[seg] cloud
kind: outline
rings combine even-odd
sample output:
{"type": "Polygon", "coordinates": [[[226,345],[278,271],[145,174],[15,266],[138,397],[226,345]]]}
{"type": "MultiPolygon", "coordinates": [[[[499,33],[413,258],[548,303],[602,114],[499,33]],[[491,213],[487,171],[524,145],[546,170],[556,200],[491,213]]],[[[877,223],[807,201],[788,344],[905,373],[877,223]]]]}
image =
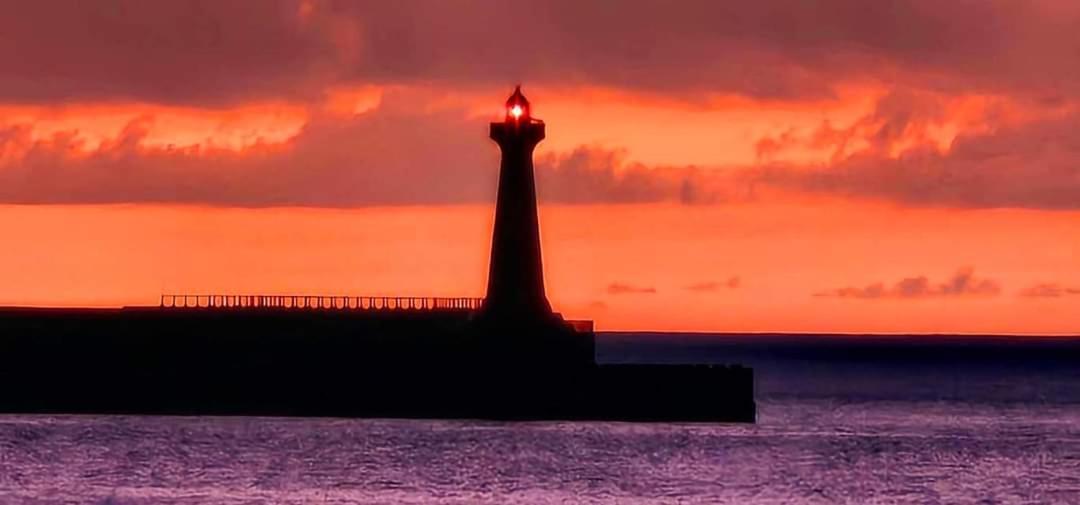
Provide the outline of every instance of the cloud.
{"type": "Polygon", "coordinates": [[[457,93],[524,80],[566,90],[603,86],[705,103],[715,94],[734,93],[766,100],[805,100],[831,96],[838,84],[875,82],[891,90],[864,116],[844,125],[824,122],[814,131],[785,128],[775,135],[751,139],[759,163],[745,166],[688,166],[636,163],[631,150],[587,146],[537,157],[538,190],[543,201],[573,204],[663,202],[714,204],[759,197],[770,190],[885,200],[911,206],[1080,210],[1080,115],[1072,98],[1080,93],[1080,66],[1067,64],[1080,48],[1072,28],[1080,15],[1076,2],[1035,1],[1021,6],[1008,1],[893,2],[888,9],[869,9],[863,1],[840,0],[824,6],[792,0],[745,4],[691,0],[674,7],[651,0],[624,3],[614,23],[609,5],[558,1],[535,5],[480,0],[464,3],[277,0],[255,9],[240,1],[145,2],[126,0],[75,3],[45,0],[14,3],[0,25],[8,43],[0,46],[6,72],[0,82],[0,103],[111,103],[116,104],[181,103],[221,111],[237,104],[280,99],[312,113],[296,137],[281,145],[255,144],[239,153],[211,147],[175,148],[147,145],[151,115],[133,121],[123,133],[87,153],[75,131],[41,137],[30,124],[9,119],[0,129],[0,203],[172,202],[248,206],[287,205],[338,206],[491,202],[498,153],[483,136],[485,123],[464,107],[448,107],[414,90],[421,87],[457,93]],[[385,84],[389,91],[380,107],[354,117],[319,113],[316,107],[339,86],[385,84]],[[954,123],[953,100],[987,93],[1031,109],[1025,121],[1005,121],[992,106],[970,122],[954,123]],[[828,153],[828,161],[813,163],[776,161],[787,151],[805,150],[828,153]],[[959,132],[954,139],[941,139],[944,130],[959,132]]]}
{"type": "Polygon", "coordinates": [[[732,197],[735,189],[722,172],[691,166],[652,166],[626,161],[626,151],[586,146],[581,146],[568,153],[556,153],[541,157],[537,162],[538,191],[541,198],[548,201],[562,203],[633,203],[667,201],[675,201],[686,204],[716,203],[732,197]]]}
{"type": "Polygon", "coordinates": [[[302,1],[271,0],[256,6],[249,2],[230,0],[198,0],[186,2],[145,2],[137,0],[108,0],[94,3],[45,0],[38,2],[13,2],[6,6],[6,15],[0,18],[0,29],[8,42],[0,50],[7,71],[0,85],[0,101],[11,103],[133,101],[209,105],[242,102],[265,98],[298,98],[315,96],[354,59],[349,42],[356,27],[321,16],[303,16],[302,1]]]}
{"type": "Polygon", "coordinates": [[[624,88],[697,100],[705,93],[732,93],[768,99],[795,99],[831,96],[837,83],[875,81],[946,90],[986,90],[1046,96],[1072,96],[1080,89],[1080,69],[1071,63],[1080,44],[1074,34],[1080,11],[1075,2],[1046,0],[1019,3],[1006,0],[899,1],[880,9],[861,0],[836,0],[825,4],[798,0],[741,3],[689,0],[674,4],[660,0],[620,1],[616,14],[610,3],[555,0],[539,4],[481,0],[467,2],[303,0],[271,0],[253,8],[251,2],[232,0],[174,2],[38,0],[12,3],[0,23],[6,42],[0,50],[6,76],[0,85],[0,102],[118,100],[209,104],[261,97],[307,97],[333,85],[355,83],[437,83],[456,86],[489,85],[520,81],[566,86],[593,85],[624,88]]]}
{"type": "Polygon", "coordinates": [[[1017,294],[1021,297],[1028,298],[1058,298],[1068,296],[1080,296],[1080,288],[1075,288],[1065,287],[1056,283],[1041,283],[1022,290],[1017,294]]]}
{"type": "Polygon", "coordinates": [[[607,292],[612,295],[637,294],[654,294],[658,291],[653,287],[647,287],[637,286],[616,282],[609,285],[607,289],[607,292]]]}
{"type": "Polygon", "coordinates": [[[241,150],[201,146],[179,148],[145,143],[152,116],[133,120],[117,137],[89,150],[74,132],[62,132],[46,138],[35,138],[30,128],[15,126],[0,131],[0,201],[11,203],[111,203],[153,202],[248,206],[296,205],[327,206],[492,201],[497,170],[497,150],[476,133],[481,125],[469,122],[460,110],[413,111],[407,95],[391,95],[378,109],[356,116],[319,115],[312,118],[293,139],[281,144],[257,144],[241,150]]]}
{"type": "MultiPolygon", "coordinates": [[[[313,107],[295,136],[282,142],[254,142],[241,149],[208,146],[172,147],[148,141],[155,119],[152,114],[138,117],[116,136],[90,148],[75,130],[43,136],[29,122],[0,126],[0,203],[125,203],[150,202],[248,206],[298,205],[332,207],[411,204],[488,203],[494,198],[498,148],[484,136],[485,122],[461,106],[443,104],[428,88],[395,88],[387,90],[378,104],[360,114],[346,115],[313,107]]],[[[841,129],[825,123],[814,133],[786,133],[766,150],[772,155],[790,145],[832,150],[834,160],[813,165],[767,161],[751,166],[647,165],[633,161],[628,150],[583,145],[567,152],[549,152],[536,158],[537,187],[542,202],[571,204],[674,202],[685,204],[716,204],[768,198],[771,190],[898,202],[906,205],[969,208],[1009,207],[1057,210],[1080,210],[1080,144],[1071,132],[1080,131],[1080,112],[957,135],[945,152],[928,137],[931,130],[942,126],[943,106],[935,95],[898,93],[884,97],[872,113],[841,129]]]]}
{"type": "MultiPolygon", "coordinates": [[[[910,100],[893,106],[892,112],[878,112],[859,121],[849,130],[837,130],[826,124],[813,137],[830,137],[823,143],[836,150],[832,162],[818,164],[768,163],[746,169],[747,178],[758,186],[781,188],[801,192],[830,194],[844,197],[881,199],[910,205],[968,208],[997,208],[1002,207],[1065,210],[1080,209],[1080,143],[1073,132],[1080,130],[1080,112],[1001,126],[984,131],[971,131],[958,134],[944,150],[928,138],[928,130],[944,124],[934,116],[940,114],[931,103],[917,103],[910,100]],[[850,146],[855,141],[867,142],[866,148],[855,150],[850,146]]],[[[774,152],[784,142],[777,140],[769,144],[774,152]]]]}
{"type": "Polygon", "coordinates": [[[996,280],[976,278],[972,267],[960,268],[947,282],[932,284],[926,276],[904,278],[890,286],[880,282],[867,285],[863,287],[845,287],[814,293],[816,297],[867,299],[917,299],[943,297],[988,297],[997,296],[1001,291],[1001,285],[996,280]]]}
{"type": "MultiPolygon", "coordinates": [[[[386,91],[378,105],[360,114],[344,115],[314,109],[306,124],[291,138],[277,144],[260,141],[239,149],[210,146],[173,147],[147,141],[156,119],[150,114],[133,119],[120,133],[96,146],[89,146],[76,131],[66,131],[43,137],[29,124],[0,127],[0,203],[41,204],[70,203],[185,203],[225,206],[311,206],[340,207],[413,204],[490,203],[495,197],[499,148],[484,136],[486,121],[457,106],[441,106],[426,90],[409,88],[386,91]]],[[[561,203],[627,203],[671,201],[693,204],[719,201],[728,196],[724,181],[707,170],[693,167],[654,167],[626,161],[624,151],[582,146],[567,153],[549,153],[536,159],[537,185],[542,201],[561,203]]]]}
{"type": "Polygon", "coordinates": [[[609,305],[605,302],[600,300],[595,300],[590,302],[586,306],[586,308],[591,311],[605,311],[609,309],[609,305]]]}
{"type": "MultiPolygon", "coordinates": [[[[898,87],[892,87],[889,92],[877,99],[870,111],[844,127],[838,127],[826,120],[815,130],[809,133],[790,128],[777,136],[767,136],[759,140],[755,147],[758,161],[768,161],[783,152],[800,148],[827,152],[832,162],[841,161],[852,155],[893,157],[893,151],[934,144],[933,130],[959,125],[949,123],[958,120],[947,110],[963,103],[963,98],[937,92],[898,87]]],[[[978,118],[970,118],[965,119],[969,123],[976,123],[978,118]]],[[[988,104],[980,104],[979,109],[989,108],[988,104]]],[[[962,124],[966,128],[978,125],[962,124]]]]}
{"type": "Polygon", "coordinates": [[[687,286],[685,289],[689,291],[700,292],[713,292],[725,289],[735,289],[741,287],[741,278],[737,276],[733,276],[722,282],[712,281],[698,283],[687,286]]]}

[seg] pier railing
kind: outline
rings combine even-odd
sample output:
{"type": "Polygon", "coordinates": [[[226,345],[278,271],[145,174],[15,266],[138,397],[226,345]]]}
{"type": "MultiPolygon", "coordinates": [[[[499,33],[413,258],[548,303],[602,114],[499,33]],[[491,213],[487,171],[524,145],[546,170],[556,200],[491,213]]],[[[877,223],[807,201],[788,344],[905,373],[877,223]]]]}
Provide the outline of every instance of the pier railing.
{"type": "Polygon", "coordinates": [[[160,298],[160,308],[264,308],[287,309],[358,310],[368,311],[397,310],[476,310],[480,308],[484,298],[464,297],[447,298],[443,297],[399,297],[353,296],[285,295],[224,295],[202,294],[163,294],[160,298]]]}

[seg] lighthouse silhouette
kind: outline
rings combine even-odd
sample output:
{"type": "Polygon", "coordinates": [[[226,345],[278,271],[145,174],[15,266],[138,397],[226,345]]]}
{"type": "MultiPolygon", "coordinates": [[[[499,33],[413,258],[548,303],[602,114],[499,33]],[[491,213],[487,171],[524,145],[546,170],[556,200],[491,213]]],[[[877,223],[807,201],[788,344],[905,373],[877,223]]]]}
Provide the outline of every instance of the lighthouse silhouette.
{"type": "Polygon", "coordinates": [[[490,123],[490,138],[497,142],[502,152],[486,298],[482,309],[481,318],[505,326],[533,326],[554,323],[561,319],[553,313],[545,292],[533,163],[532,158],[536,145],[545,138],[545,124],[540,120],[532,117],[530,104],[522,93],[519,85],[507,100],[504,121],[490,123]]]}
{"type": "Polygon", "coordinates": [[[748,368],[721,366],[598,362],[593,321],[566,319],[552,310],[545,293],[532,153],[545,134],[545,124],[532,117],[530,106],[518,87],[507,102],[505,120],[491,124],[490,136],[502,149],[487,295],[478,308],[473,299],[393,297],[328,297],[261,295],[179,295],[183,305],[144,306],[113,308],[0,308],[0,383],[28,386],[0,388],[0,413],[44,413],[234,415],[267,415],[441,419],[671,421],[755,421],[753,372],[748,368]]]}

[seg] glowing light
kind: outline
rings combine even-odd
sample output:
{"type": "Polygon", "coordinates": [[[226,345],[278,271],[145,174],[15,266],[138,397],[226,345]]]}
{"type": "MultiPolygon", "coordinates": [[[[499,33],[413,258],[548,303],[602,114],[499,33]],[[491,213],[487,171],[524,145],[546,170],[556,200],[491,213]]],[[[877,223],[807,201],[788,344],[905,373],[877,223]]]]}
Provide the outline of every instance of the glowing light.
{"type": "Polygon", "coordinates": [[[521,117],[523,113],[523,108],[519,105],[514,105],[509,111],[512,116],[516,119],[521,117]]]}

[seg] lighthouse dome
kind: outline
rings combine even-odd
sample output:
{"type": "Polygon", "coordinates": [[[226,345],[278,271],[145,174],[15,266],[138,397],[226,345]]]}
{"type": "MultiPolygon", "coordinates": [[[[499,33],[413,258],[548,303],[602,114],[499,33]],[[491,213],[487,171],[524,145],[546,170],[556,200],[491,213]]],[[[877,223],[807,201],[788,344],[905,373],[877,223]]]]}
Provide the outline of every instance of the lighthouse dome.
{"type": "Polygon", "coordinates": [[[531,118],[530,111],[530,104],[521,91],[520,84],[515,89],[514,93],[506,100],[506,107],[507,119],[515,121],[527,121],[531,118]]]}

